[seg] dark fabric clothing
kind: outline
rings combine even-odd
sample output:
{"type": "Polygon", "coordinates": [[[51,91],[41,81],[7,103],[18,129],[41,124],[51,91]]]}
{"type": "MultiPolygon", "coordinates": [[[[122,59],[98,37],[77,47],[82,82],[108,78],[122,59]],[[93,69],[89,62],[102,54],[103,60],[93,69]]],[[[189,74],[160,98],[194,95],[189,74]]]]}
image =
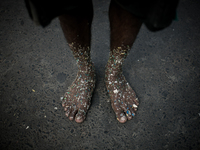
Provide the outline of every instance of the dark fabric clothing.
{"type": "MultiPolygon", "coordinates": [[[[121,6],[121,7],[137,16],[142,20],[149,30],[153,31],[157,31],[165,28],[168,27],[176,16],[176,10],[179,0],[115,0],[117,4],[121,6]]],[[[72,10],[77,9],[78,12],[78,8],[85,7],[86,10],[91,4],[91,0],[50,0],[52,1],[46,0],[25,0],[26,6],[28,10],[30,16],[35,23],[44,27],[46,27],[49,23],[50,25],[51,20],[58,16],[69,12],[72,10]]]]}
{"type": "Polygon", "coordinates": [[[176,9],[178,5],[179,0],[115,0],[116,2],[117,3],[123,8],[137,16],[140,17],[149,30],[153,31],[157,31],[165,28],[169,26],[176,17],[176,9]]]}
{"type": "MultiPolygon", "coordinates": [[[[29,15],[34,22],[38,25],[45,27],[50,24],[51,20],[55,19],[54,18],[66,13],[67,13],[72,10],[80,8],[80,7],[87,6],[87,2],[88,3],[91,1],[89,0],[25,0],[25,3],[29,13],[29,15]]],[[[87,7],[86,8],[87,10],[87,7]]]]}

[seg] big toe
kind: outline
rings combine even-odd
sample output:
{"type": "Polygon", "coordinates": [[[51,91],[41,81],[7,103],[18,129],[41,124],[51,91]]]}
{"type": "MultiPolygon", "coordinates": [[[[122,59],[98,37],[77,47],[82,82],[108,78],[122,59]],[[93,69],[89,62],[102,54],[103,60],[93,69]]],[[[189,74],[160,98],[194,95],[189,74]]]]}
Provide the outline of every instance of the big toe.
{"type": "Polygon", "coordinates": [[[72,109],[70,115],[69,116],[69,120],[73,120],[75,116],[75,115],[77,112],[77,110],[76,109],[72,109]]]}
{"type": "Polygon", "coordinates": [[[78,123],[82,123],[84,121],[84,117],[80,116],[77,117],[76,115],[75,121],[78,123]]]}
{"type": "Polygon", "coordinates": [[[127,120],[127,118],[122,110],[119,110],[122,112],[117,112],[116,110],[116,114],[117,120],[121,123],[125,123],[127,120]]]}
{"type": "Polygon", "coordinates": [[[79,110],[77,114],[76,113],[75,121],[78,123],[82,123],[86,117],[85,118],[86,114],[86,110],[82,109],[84,110],[80,109],[79,110]]]}
{"type": "Polygon", "coordinates": [[[127,121],[127,117],[125,115],[119,118],[116,119],[121,123],[125,123],[127,121]]]}

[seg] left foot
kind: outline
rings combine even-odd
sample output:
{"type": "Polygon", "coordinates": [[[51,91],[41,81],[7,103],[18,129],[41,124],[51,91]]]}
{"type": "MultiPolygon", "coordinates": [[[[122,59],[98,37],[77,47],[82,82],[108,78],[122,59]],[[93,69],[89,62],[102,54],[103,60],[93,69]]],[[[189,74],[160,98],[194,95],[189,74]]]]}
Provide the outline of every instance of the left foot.
{"type": "Polygon", "coordinates": [[[131,88],[129,84],[122,73],[122,60],[112,59],[111,56],[106,67],[105,78],[106,85],[111,101],[111,105],[116,115],[117,120],[121,123],[124,123],[128,120],[132,119],[133,116],[135,116],[135,113],[139,104],[138,98],[136,98],[136,95],[132,88],[131,88]]]}

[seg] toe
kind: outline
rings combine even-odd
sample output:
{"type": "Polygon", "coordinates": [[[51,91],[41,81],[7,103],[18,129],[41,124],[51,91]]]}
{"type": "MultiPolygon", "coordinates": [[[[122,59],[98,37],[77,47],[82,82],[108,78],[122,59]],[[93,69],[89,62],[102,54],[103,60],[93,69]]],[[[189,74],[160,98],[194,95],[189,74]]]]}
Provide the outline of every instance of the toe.
{"type": "Polygon", "coordinates": [[[85,119],[81,116],[76,116],[75,121],[78,123],[82,123],[84,120],[85,119]]]}
{"type": "Polygon", "coordinates": [[[122,109],[120,110],[115,112],[116,114],[117,120],[121,123],[125,123],[127,120],[127,118],[124,113],[122,109]]]}
{"type": "Polygon", "coordinates": [[[68,105],[69,100],[66,95],[62,100],[62,105],[64,108],[67,104],[68,105]]]}
{"type": "Polygon", "coordinates": [[[129,109],[131,114],[130,114],[133,118],[135,115],[135,113],[134,108],[130,107],[129,109]]]}
{"type": "Polygon", "coordinates": [[[83,107],[79,109],[77,114],[76,115],[75,121],[78,123],[79,123],[83,122],[86,117],[85,118],[87,109],[86,107],[83,107]]]}
{"type": "Polygon", "coordinates": [[[85,115],[84,114],[80,114],[78,113],[75,118],[75,121],[78,123],[82,123],[84,121],[85,117],[85,115]]]}
{"type": "Polygon", "coordinates": [[[67,105],[64,105],[64,109],[66,117],[68,117],[71,111],[71,107],[68,103],[67,105]]]}
{"type": "Polygon", "coordinates": [[[66,110],[65,114],[67,118],[68,117],[70,113],[71,109],[69,107],[65,107],[65,112],[66,110]]]}
{"type": "Polygon", "coordinates": [[[125,108],[125,106],[123,107],[122,108],[128,119],[129,120],[133,119],[132,118],[132,116],[131,113],[132,115],[130,108],[130,106],[129,108],[127,104],[125,108]]]}
{"type": "Polygon", "coordinates": [[[139,105],[139,101],[138,98],[136,98],[135,97],[134,102],[137,107],[139,105]]]}
{"type": "Polygon", "coordinates": [[[121,123],[125,123],[127,120],[127,118],[124,113],[123,106],[122,107],[120,102],[119,104],[117,100],[116,100],[112,102],[111,105],[116,115],[117,120],[121,123]]]}
{"type": "Polygon", "coordinates": [[[77,109],[76,108],[72,108],[72,109],[69,115],[69,119],[72,120],[74,119],[76,112],[77,114],[77,109]]]}
{"type": "Polygon", "coordinates": [[[62,107],[65,107],[66,105],[66,99],[63,99],[62,103],[62,107]]]}
{"type": "Polygon", "coordinates": [[[134,105],[133,103],[132,108],[134,111],[135,113],[137,111],[138,107],[135,103],[134,105]]]}
{"type": "Polygon", "coordinates": [[[130,114],[132,114],[130,110],[127,110],[126,113],[126,115],[129,121],[130,120],[132,119],[132,115],[130,114]]]}
{"type": "Polygon", "coordinates": [[[125,123],[127,120],[127,118],[124,113],[121,113],[119,117],[117,117],[117,120],[121,123],[125,123]]]}
{"type": "Polygon", "coordinates": [[[62,104],[62,107],[65,107],[65,102],[63,100],[62,104]]]}
{"type": "Polygon", "coordinates": [[[133,112],[136,112],[138,107],[139,103],[137,98],[136,98],[132,100],[128,102],[128,103],[130,107],[131,108],[135,111],[133,112]]]}

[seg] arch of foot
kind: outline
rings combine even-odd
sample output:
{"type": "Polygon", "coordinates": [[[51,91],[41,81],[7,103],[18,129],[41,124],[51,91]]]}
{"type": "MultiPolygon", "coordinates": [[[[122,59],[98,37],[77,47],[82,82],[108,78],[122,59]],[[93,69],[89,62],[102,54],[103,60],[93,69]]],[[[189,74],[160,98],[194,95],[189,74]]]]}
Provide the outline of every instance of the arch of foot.
{"type": "Polygon", "coordinates": [[[106,66],[105,75],[105,80],[108,93],[111,100],[111,105],[116,115],[117,120],[122,123],[126,122],[128,118],[129,121],[133,116],[135,116],[139,103],[138,98],[137,98],[135,93],[126,80],[123,74],[122,69],[123,62],[127,56],[129,49],[128,45],[126,48],[118,47],[110,52],[110,54],[108,62],[106,66]]]}
{"type": "Polygon", "coordinates": [[[68,44],[72,50],[74,57],[76,60],[78,68],[78,72],[76,78],[68,89],[64,96],[62,100],[62,105],[64,108],[66,116],[72,121],[75,117],[75,121],[79,123],[83,122],[86,117],[87,110],[89,109],[90,104],[93,91],[95,87],[95,71],[93,63],[91,62],[90,55],[90,51],[89,47],[83,47],[75,43],[68,44]]]}

